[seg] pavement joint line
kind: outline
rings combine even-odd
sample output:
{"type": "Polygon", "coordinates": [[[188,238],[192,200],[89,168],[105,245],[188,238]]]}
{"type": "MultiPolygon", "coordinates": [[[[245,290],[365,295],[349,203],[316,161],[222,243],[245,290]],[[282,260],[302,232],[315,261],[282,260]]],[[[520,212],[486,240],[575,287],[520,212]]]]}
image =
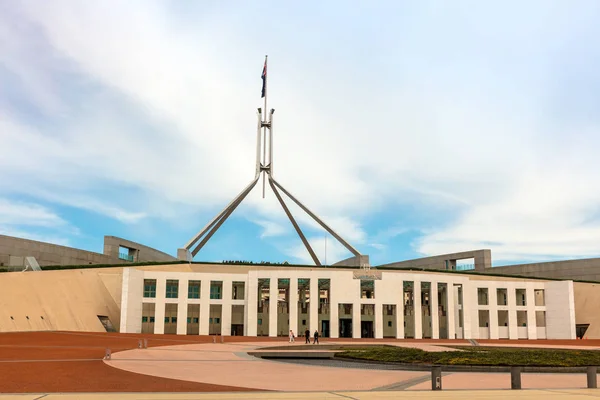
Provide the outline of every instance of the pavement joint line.
{"type": "Polygon", "coordinates": [[[43,398],[49,395],[47,394],[49,393],[46,393],[39,397],[37,397],[33,400],[38,400],[43,398]]]}
{"type": "Polygon", "coordinates": [[[349,399],[354,400],[359,400],[359,399],[336,392],[327,392],[327,393],[338,396],[349,399]]]}
{"type": "Polygon", "coordinates": [[[51,359],[29,360],[0,360],[0,363],[19,363],[40,362],[72,362],[93,361],[101,361],[104,359],[102,358],[98,358],[94,359],[51,359]]]}
{"type": "MultiPolygon", "coordinates": [[[[372,389],[374,391],[403,391],[421,383],[427,382],[432,379],[430,374],[426,374],[423,376],[417,377],[402,381],[400,381],[387,385],[379,387],[372,389]]],[[[447,374],[443,374],[443,376],[450,375],[449,373],[447,374]]]]}
{"type": "MultiPolygon", "coordinates": [[[[573,390],[577,390],[586,389],[588,388],[574,388],[572,389],[539,389],[549,392],[553,393],[566,394],[572,394],[571,391],[573,390]],[[567,392],[564,391],[568,390],[567,391],[567,392]]],[[[592,394],[583,392],[579,393],[578,394],[591,397],[600,397],[600,391],[596,391],[597,394],[592,394]]],[[[589,389],[592,390],[594,389],[589,389]]]]}

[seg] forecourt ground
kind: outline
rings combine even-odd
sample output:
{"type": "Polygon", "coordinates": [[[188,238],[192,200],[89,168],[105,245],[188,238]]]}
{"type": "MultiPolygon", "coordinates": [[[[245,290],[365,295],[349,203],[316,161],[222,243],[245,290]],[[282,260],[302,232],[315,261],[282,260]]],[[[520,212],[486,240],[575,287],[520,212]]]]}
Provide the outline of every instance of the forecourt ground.
{"type": "MultiPolygon", "coordinates": [[[[267,338],[227,337],[225,343],[213,343],[213,337],[195,336],[146,335],[107,333],[39,332],[0,334],[0,392],[7,393],[138,392],[224,392],[223,398],[234,398],[232,392],[245,392],[242,398],[252,398],[250,392],[260,391],[259,398],[269,398],[265,392],[305,392],[303,398],[310,398],[310,392],[342,392],[355,391],[381,397],[400,388],[416,395],[420,391],[432,395],[428,372],[327,367],[284,363],[249,356],[247,352],[263,347],[287,345],[281,338],[267,338]],[[144,337],[148,339],[148,349],[138,349],[138,339],[144,337]],[[106,347],[112,349],[112,360],[103,360],[106,347]]],[[[452,394],[454,389],[505,389],[510,387],[510,375],[501,373],[446,373],[443,379],[444,393],[452,394]]],[[[586,388],[586,374],[523,374],[523,389],[552,389],[565,395],[564,389],[586,388]]],[[[343,343],[382,343],[444,351],[444,344],[457,344],[466,345],[466,341],[348,340],[343,343]]],[[[513,345],[586,348],[593,349],[600,347],[600,342],[590,341],[544,341],[509,343],[513,345]]],[[[285,393],[290,396],[274,398],[295,398],[293,393],[285,393]]],[[[343,341],[323,340],[329,344],[343,341]]],[[[362,394],[350,398],[367,398],[362,394]]],[[[533,392],[520,390],[519,395],[533,392]]]]}

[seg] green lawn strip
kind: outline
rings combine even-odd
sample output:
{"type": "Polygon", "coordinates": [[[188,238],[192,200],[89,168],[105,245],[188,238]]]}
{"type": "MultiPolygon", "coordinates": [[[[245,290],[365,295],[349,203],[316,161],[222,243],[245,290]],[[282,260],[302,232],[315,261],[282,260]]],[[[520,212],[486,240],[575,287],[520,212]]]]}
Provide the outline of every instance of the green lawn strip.
{"type": "Polygon", "coordinates": [[[572,367],[596,365],[600,365],[600,351],[586,350],[538,349],[531,349],[500,347],[453,347],[457,350],[438,352],[429,352],[419,349],[388,346],[372,348],[347,348],[336,354],[336,357],[407,364],[471,365],[484,366],[527,366],[572,367]]]}

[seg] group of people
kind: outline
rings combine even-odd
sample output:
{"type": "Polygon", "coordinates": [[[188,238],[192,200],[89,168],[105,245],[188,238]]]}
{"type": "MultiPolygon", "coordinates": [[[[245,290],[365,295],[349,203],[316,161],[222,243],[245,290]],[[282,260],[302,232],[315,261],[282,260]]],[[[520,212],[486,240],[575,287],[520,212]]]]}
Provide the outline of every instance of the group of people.
{"type": "MultiPolygon", "coordinates": [[[[313,335],[313,344],[318,344],[319,342],[319,333],[316,329],[313,335]]],[[[310,344],[310,330],[306,328],[305,333],[305,344],[310,344]]],[[[295,342],[295,336],[292,330],[290,330],[289,333],[289,342],[291,343],[295,342]]]]}

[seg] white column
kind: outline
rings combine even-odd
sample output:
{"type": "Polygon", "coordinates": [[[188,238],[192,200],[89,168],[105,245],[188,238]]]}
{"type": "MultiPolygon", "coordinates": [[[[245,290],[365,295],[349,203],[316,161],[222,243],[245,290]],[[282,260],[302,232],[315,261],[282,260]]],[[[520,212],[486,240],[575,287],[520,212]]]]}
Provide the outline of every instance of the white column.
{"type": "Polygon", "coordinates": [[[276,337],[278,333],[277,330],[277,324],[278,310],[277,306],[278,294],[278,279],[275,277],[270,277],[269,302],[269,337],[276,337]]]}
{"type": "Polygon", "coordinates": [[[257,315],[258,293],[258,280],[256,272],[250,270],[248,277],[248,281],[246,287],[246,293],[245,312],[246,318],[244,326],[246,336],[257,336],[257,315]]]}
{"type": "Polygon", "coordinates": [[[223,280],[222,284],[223,286],[222,308],[221,323],[221,336],[231,336],[232,307],[232,301],[233,291],[232,284],[233,284],[232,280],[223,280]]]}
{"type": "Polygon", "coordinates": [[[379,302],[374,304],[374,314],[375,334],[375,338],[378,339],[382,339],[383,337],[383,310],[382,303],[379,303],[379,302]]]}
{"type": "Polygon", "coordinates": [[[535,308],[535,297],[534,290],[530,283],[526,283],[526,299],[527,319],[527,323],[528,339],[537,339],[536,319],[535,308]]]}
{"type": "Polygon", "coordinates": [[[319,300],[320,294],[318,286],[318,278],[310,278],[310,301],[309,305],[310,309],[309,314],[309,324],[311,335],[313,335],[315,330],[319,330],[320,332],[320,327],[318,325],[318,312],[319,300]]]}
{"type": "Polygon", "coordinates": [[[499,337],[498,309],[497,293],[497,289],[495,285],[493,286],[488,286],[489,310],[490,332],[490,339],[498,339],[499,337]]]}
{"type": "Polygon", "coordinates": [[[165,303],[166,291],[166,279],[162,278],[156,280],[156,288],[155,311],[155,315],[154,334],[164,334],[165,303]]]}
{"type": "Polygon", "coordinates": [[[399,301],[396,295],[397,302],[396,303],[396,338],[403,339],[405,331],[404,326],[404,291],[403,293],[404,281],[400,281],[401,289],[399,295],[399,301]]]}
{"type": "Polygon", "coordinates": [[[177,335],[185,335],[187,332],[187,309],[188,287],[189,282],[187,278],[179,279],[178,287],[177,320],[177,324],[176,329],[177,335]]]}
{"type": "Polygon", "coordinates": [[[352,313],[352,332],[353,330],[352,337],[355,338],[361,338],[361,304],[357,302],[355,302],[354,304],[353,302],[352,313]]]}
{"type": "Polygon", "coordinates": [[[548,339],[576,339],[574,291],[574,286],[573,281],[553,281],[545,283],[546,325],[546,334],[548,339]]]}
{"type": "Polygon", "coordinates": [[[463,287],[463,329],[464,339],[479,339],[479,334],[478,302],[477,295],[477,287],[469,281],[462,285],[463,287]]]}
{"type": "Polygon", "coordinates": [[[509,284],[507,288],[507,300],[508,304],[509,324],[509,339],[518,339],[517,319],[516,300],[516,296],[515,287],[513,284],[509,284]]]}
{"type": "Polygon", "coordinates": [[[438,290],[437,281],[432,281],[430,286],[431,304],[431,319],[432,339],[439,339],[439,313],[438,294],[438,290]]]}
{"type": "Polygon", "coordinates": [[[456,320],[455,311],[457,308],[455,292],[454,283],[450,280],[447,284],[447,315],[448,337],[450,339],[456,339],[456,320]]]}
{"type": "Polygon", "coordinates": [[[297,337],[300,332],[298,332],[298,278],[295,276],[290,278],[290,282],[289,309],[289,327],[297,337]]]}
{"type": "Polygon", "coordinates": [[[421,292],[421,282],[416,280],[415,280],[413,285],[414,295],[414,325],[415,339],[422,339],[422,315],[421,292]]]}
{"type": "Polygon", "coordinates": [[[201,301],[200,305],[199,326],[199,335],[208,335],[209,333],[210,304],[210,279],[205,278],[201,280],[201,288],[200,292],[201,301]]]}
{"type": "Polygon", "coordinates": [[[142,323],[142,312],[144,300],[143,295],[144,288],[143,283],[144,279],[143,275],[143,271],[138,271],[132,268],[126,268],[123,270],[122,287],[121,306],[120,323],[115,325],[116,329],[123,333],[141,333],[142,323]]]}
{"type": "MultiPolygon", "coordinates": [[[[339,338],[339,303],[332,298],[330,301],[330,338],[339,338]]],[[[334,285],[333,280],[332,279],[330,285],[334,285]]],[[[333,293],[333,289],[329,292],[333,293]]]]}

